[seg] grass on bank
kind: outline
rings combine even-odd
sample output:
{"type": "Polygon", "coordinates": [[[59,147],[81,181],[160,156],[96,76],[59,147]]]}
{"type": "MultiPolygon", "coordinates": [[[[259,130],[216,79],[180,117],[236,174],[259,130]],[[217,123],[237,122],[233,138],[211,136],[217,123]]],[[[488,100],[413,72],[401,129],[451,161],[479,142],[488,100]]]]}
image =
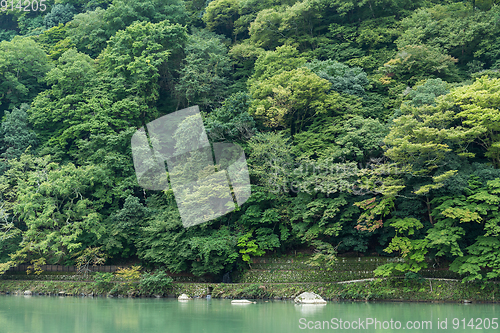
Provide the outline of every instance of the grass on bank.
{"type": "Polygon", "coordinates": [[[83,295],[146,296],[156,295],[171,296],[177,296],[184,293],[194,297],[205,297],[209,292],[214,298],[291,299],[305,291],[314,292],[329,300],[386,300],[409,301],[454,301],[461,302],[465,300],[479,302],[498,302],[500,292],[498,284],[493,282],[481,283],[463,283],[459,281],[424,279],[420,281],[413,281],[402,279],[376,279],[378,280],[343,284],[333,283],[295,283],[243,284],[183,283],[174,283],[168,288],[161,291],[144,289],[144,286],[137,282],[128,283],[124,282],[111,282],[107,285],[100,284],[95,282],[39,281],[24,281],[6,280],[0,281],[0,293],[22,293],[29,289],[32,293],[57,295],[61,292],[77,296],[83,295]]]}
{"type": "Polygon", "coordinates": [[[341,281],[374,278],[373,270],[381,264],[389,262],[395,258],[376,257],[339,258],[333,271],[309,267],[304,263],[308,256],[290,256],[278,258],[259,258],[252,264],[252,268],[239,275],[235,283],[228,284],[218,283],[199,283],[203,281],[175,281],[164,271],[142,272],[139,266],[124,268],[114,273],[93,273],[86,275],[70,274],[63,272],[44,272],[38,275],[15,272],[0,277],[0,292],[23,292],[27,290],[41,294],[58,294],[62,292],[73,295],[168,296],[177,296],[183,293],[196,297],[203,297],[210,293],[212,297],[243,298],[292,298],[305,291],[314,292],[327,299],[364,300],[443,301],[461,301],[466,300],[496,302],[499,294],[496,282],[478,283],[463,283],[459,280],[449,281],[423,278],[459,278],[444,265],[437,269],[421,271],[421,274],[408,274],[402,278],[379,279],[354,283],[337,283],[341,281]]]}

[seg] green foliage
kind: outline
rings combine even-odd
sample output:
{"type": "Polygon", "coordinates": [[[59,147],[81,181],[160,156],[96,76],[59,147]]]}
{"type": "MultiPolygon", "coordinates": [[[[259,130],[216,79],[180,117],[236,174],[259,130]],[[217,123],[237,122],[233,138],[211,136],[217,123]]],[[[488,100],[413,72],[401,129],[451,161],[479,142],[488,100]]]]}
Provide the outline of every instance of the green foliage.
{"type": "Polygon", "coordinates": [[[228,81],[228,77],[230,70],[230,59],[227,54],[227,47],[225,46],[221,37],[205,30],[198,30],[188,37],[186,46],[184,49],[186,56],[181,64],[179,82],[175,88],[181,99],[181,105],[186,106],[197,104],[204,109],[211,109],[220,105],[227,95],[228,81]]]}
{"type": "Polygon", "coordinates": [[[24,151],[29,147],[36,148],[37,144],[36,134],[28,127],[27,119],[28,117],[26,111],[29,107],[27,104],[22,104],[19,108],[15,108],[10,112],[6,111],[0,129],[0,174],[7,168],[8,160],[11,159],[19,158],[24,151]]]}
{"type": "Polygon", "coordinates": [[[325,9],[328,5],[327,1],[315,0],[304,0],[296,2],[291,5],[285,5],[261,10],[249,27],[250,40],[255,44],[266,49],[273,49],[274,47],[286,44],[295,44],[302,50],[306,48],[314,48],[318,46],[320,42],[325,40],[318,31],[324,27],[321,20],[324,14],[325,9]]]}
{"type": "Polygon", "coordinates": [[[41,267],[42,266],[46,264],[45,258],[39,258],[37,259],[31,260],[31,264],[33,265],[28,266],[26,272],[28,275],[32,273],[32,272],[36,274],[36,275],[40,275],[43,271],[41,267]]]}
{"type": "Polygon", "coordinates": [[[146,219],[150,217],[151,213],[151,210],[143,206],[137,197],[130,195],[125,199],[122,209],[117,211],[111,215],[107,225],[108,235],[105,236],[104,246],[107,254],[114,255],[119,255],[125,258],[133,256],[136,254],[136,243],[141,235],[141,227],[146,226],[146,219]]]}
{"type": "Polygon", "coordinates": [[[332,86],[331,89],[340,93],[343,93],[361,96],[365,96],[365,89],[369,84],[367,76],[361,67],[355,67],[351,68],[344,64],[329,59],[326,61],[322,61],[314,60],[305,66],[310,69],[320,77],[326,79],[331,82],[332,86]]]}
{"type": "Polygon", "coordinates": [[[183,227],[177,209],[172,206],[172,196],[168,194],[170,204],[159,206],[158,214],[149,220],[146,226],[142,228],[142,235],[137,244],[139,258],[149,263],[157,265],[164,265],[167,270],[174,273],[187,271],[199,276],[206,274],[219,274],[228,265],[233,264],[238,257],[236,249],[237,236],[233,234],[225,226],[219,229],[211,228],[210,225],[193,226],[187,229],[183,227]]]}
{"type": "Polygon", "coordinates": [[[286,186],[293,167],[293,158],[291,152],[291,145],[288,139],[281,133],[258,133],[249,140],[249,148],[251,152],[249,159],[251,167],[249,171],[252,177],[255,177],[257,184],[264,186],[265,190],[271,193],[278,193],[286,186]]]}
{"type": "Polygon", "coordinates": [[[500,123],[500,115],[498,107],[500,106],[500,79],[490,79],[486,76],[476,80],[472,85],[457,88],[449,95],[454,103],[459,106],[462,111],[456,115],[462,118],[464,127],[474,134],[472,138],[481,142],[480,144],[488,151],[485,154],[497,167],[500,166],[500,138],[497,133],[500,123]]]}
{"type": "Polygon", "coordinates": [[[293,70],[305,64],[306,59],[300,56],[298,50],[291,46],[284,45],[276,48],[274,51],[268,51],[260,53],[255,63],[253,76],[249,81],[250,86],[254,81],[262,81],[280,73],[293,70]]]}
{"type": "Polygon", "coordinates": [[[114,0],[105,10],[98,7],[95,10],[77,14],[69,24],[68,34],[75,45],[77,45],[79,51],[86,53],[93,58],[97,57],[99,54],[107,45],[106,41],[120,30],[124,30],[134,22],[142,22],[159,23],[167,20],[172,24],[185,24],[188,16],[185,9],[184,3],[180,0],[153,0],[140,2],[128,0],[114,0]]]}
{"type": "Polygon", "coordinates": [[[233,77],[235,81],[232,89],[245,89],[247,86],[247,79],[252,75],[254,64],[256,60],[263,51],[264,50],[260,48],[248,43],[242,43],[238,44],[234,44],[229,50],[228,54],[233,62],[233,77]]]}
{"type": "Polygon", "coordinates": [[[239,5],[238,1],[234,0],[216,0],[210,2],[206,8],[203,17],[203,21],[205,22],[208,29],[222,35],[224,35],[229,38],[232,38],[233,32],[234,22],[238,19],[239,5]]]}
{"type": "Polygon", "coordinates": [[[43,158],[24,154],[18,159],[9,160],[9,168],[0,179],[2,190],[9,204],[6,208],[25,223],[24,236],[19,249],[11,258],[23,262],[28,254],[50,258],[50,262],[58,262],[92,244],[104,234],[104,228],[101,222],[101,216],[97,211],[96,203],[91,200],[91,195],[94,185],[102,176],[99,169],[93,166],[77,167],[72,164],[60,165],[50,161],[50,155],[43,158]]]}
{"type": "Polygon", "coordinates": [[[92,60],[87,56],[78,52],[74,49],[70,49],[63,54],[56,63],[56,67],[49,72],[46,77],[46,81],[52,88],[45,93],[38,95],[33,102],[33,107],[29,110],[30,120],[34,128],[40,135],[41,141],[45,143],[52,137],[52,143],[59,141],[65,145],[70,138],[82,131],[67,131],[72,125],[81,127],[82,118],[91,118],[83,110],[82,105],[86,97],[83,93],[95,85],[96,77],[96,70],[92,60]],[[62,135],[58,140],[55,137],[62,135]],[[80,105],[79,109],[76,105],[80,105]]]}
{"type": "Polygon", "coordinates": [[[18,19],[17,25],[20,31],[23,36],[30,36],[37,35],[41,33],[45,30],[45,26],[42,14],[37,16],[37,12],[32,11],[26,15],[22,15],[18,19]]]}
{"type": "Polygon", "coordinates": [[[405,273],[411,272],[416,273],[422,269],[427,267],[427,263],[425,261],[425,256],[428,251],[426,247],[428,242],[426,239],[413,239],[409,237],[415,234],[416,230],[423,228],[423,224],[418,220],[414,218],[406,218],[402,219],[392,219],[388,221],[389,226],[394,227],[396,231],[396,236],[393,237],[388,247],[384,251],[388,253],[399,252],[402,262],[390,263],[380,266],[374,271],[375,275],[380,275],[386,277],[391,275],[396,272],[405,273]]]}
{"type": "Polygon", "coordinates": [[[45,86],[40,79],[50,70],[51,66],[43,50],[32,40],[28,38],[15,37],[11,42],[4,41],[0,42],[0,112],[15,107],[19,107],[21,103],[26,103],[31,101],[45,86]]]}
{"type": "Polygon", "coordinates": [[[250,262],[250,256],[261,256],[265,254],[265,251],[260,248],[259,247],[256,243],[255,239],[251,239],[253,234],[253,230],[252,230],[247,233],[243,235],[238,239],[238,243],[237,245],[241,248],[239,252],[242,254],[242,260],[248,262],[250,262]]]}
{"type": "Polygon", "coordinates": [[[95,10],[84,13],[81,13],[74,16],[72,21],[68,25],[68,35],[72,43],[77,46],[79,51],[87,54],[94,58],[106,47],[106,42],[113,32],[109,31],[106,25],[105,10],[101,8],[96,8],[95,10]]]}
{"type": "Polygon", "coordinates": [[[83,274],[86,277],[89,271],[89,266],[93,266],[100,265],[104,264],[106,259],[106,255],[101,252],[101,247],[97,247],[93,248],[92,247],[88,247],[79,252],[74,255],[76,258],[76,263],[77,269],[79,274],[83,274]]]}
{"type": "Polygon", "coordinates": [[[45,15],[44,20],[45,28],[49,29],[60,24],[64,24],[70,21],[73,17],[75,13],[75,9],[73,5],[69,4],[64,5],[62,4],[56,4],[51,7],[51,11],[45,15]]]}
{"type": "Polygon", "coordinates": [[[313,241],[315,248],[315,253],[306,263],[311,266],[314,267],[326,268],[326,270],[333,270],[336,262],[338,260],[336,256],[338,250],[331,245],[331,244],[319,241],[313,241]]]}
{"type": "Polygon", "coordinates": [[[114,277],[113,273],[105,273],[97,272],[93,275],[94,279],[94,285],[100,293],[101,292],[105,292],[110,290],[113,285],[113,281],[114,277]]]}
{"type": "Polygon", "coordinates": [[[359,66],[367,70],[373,71],[387,61],[392,55],[394,48],[393,42],[399,35],[396,26],[397,22],[394,17],[381,17],[379,18],[367,17],[358,23],[349,23],[333,22],[329,24],[328,30],[325,34],[329,39],[327,44],[320,45],[314,51],[318,58],[326,58],[344,62],[352,66],[359,66]]]}
{"type": "Polygon", "coordinates": [[[338,94],[328,94],[330,83],[326,80],[321,78],[306,68],[301,68],[289,71],[285,71],[270,78],[262,81],[251,87],[250,92],[254,100],[250,109],[252,114],[262,120],[265,125],[271,128],[290,128],[292,135],[297,133],[304,129],[307,123],[315,116],[322,114],[335,113],[336,105],[339,98],[338,94]]]}
{"type": "Polygon", "coordinates": [[[127,95],[133,95],[139,98],[143,103],[152,103],[158,99],[160,86],[159,79],[162,74],[162,69],[166,70],[167,61],[178,57],[186,38],[186,29],[179,24],[170,24],[167,20],[159,23],[137,22],[118,32],[110,40],[107,47],[99,57],[99,63],[106,76],[105,80],[111,91],[118,96],[123,98],[127,95]]]}
{"type": "Polygon", "coordinates": [[[242,297],[253,299],[268,297],[269,295],[265,288],[265,287],[262,286],[258,284],[251,284],[243,289],[241,293],[242,297]]]}
{"type": "Polygon", "coordinates": [[[256,133],[255,122],[253,118],[248,112],[250,104],[250,95],[240,92],[232,95],[225,100],[220,107],[212,111],[204,120],[206,130],[209,137],[212,141],[227,141],[231,142],[236,141],[242,143],[249,139],[256,133]]]}
{"type": "Polygon", "coordinates": [[[134,281],[138,280],[141,276],[140,270],[141,272],[142,267],[138,265],[132,265],[134,266],[127,267],[123,267],[119,269],[115,272],[115,276],[125,281],[134,281]]]}
{"type": "Polygon", "coordinates": [[[402,109],[404,113],[411,113],[400,117],[394,120],[394,124],[384,141],[387,145],[387,149],[385,155],[401,165],[405,165],[409,167],[413,175],[427,177],[432,176],[433,178],[427,180],[425,185],[423,185],[414,192],[417,194],[423,194],[432,189],[440,188],[443,184],[443,181],[452,176],[457,171],[449,170],[445,171],[441,169],[446,164],[446,158],[451,150],[450,144],[454,139],[458,144],[460,139],[460,134],[467,135],[467,133],[459,133],[459,136],[450,128],[456,117],[452,112],[447,111],[427,105],[420,108],[415,108],[408,105],[403,105],[402,109]]]}
{"type": "Polygon", "coordinates": [[[359,207],[365,211],[359,216],[358,221],[357,229],[363,231],[373,231],[383,226],[383,218],[388,216],[394,206],[394,196],[385,196],[381,198],[374,197],[360,202],[356,202],[354,205],[359,207]]]}
{"type": "Polygon", "coordinates": [[[499,270],[497,252],[499,242],[498,213],[500,179],[496,178],[487,182],[485,187],[475,176],[469,180],[469,186],[466,191],[467,195],[456,198],[445,197],[441,204],[435,208],[435,214],[438,221],[435,228],[428,231],[429,246],[438,249],[437,255],[452,255],[456,257],[450,269],[461,274],[466,275],[464,281],[493,279],[499,276],[499,270]],[[475,239],[466,237],[466,233],[478,235],[475,239]]]}
{"type": "Polygon", "coordinates": [[[56,60],[65,52],[71,48],[76,47],[67,36],[67,24],[66,26],[61,23],[60,24],[49,29],[44,31],[43,33],[37,36],[32,37],[45,51],[51,59],[56,60]]]}
{"type": "MultiPolygon", "coordinates": [[[[310,263],[328,269],[338,266],[337,255],[345,252],[398,254],[402,259],[379,268],[380,274],[423,272],[424,257],[441,257],[453,262],[451,275],[465,274],[467,280],[490,280],[498,276],[497,184],[500,174],[498,105],[500,54],[498,1],[314,0],[144,0],[62,0],[48,3],[48,12],[2,12],[0,26],[0,273],[21,262],[54,263],[137,260],[148,267],[163,267],[170,272],[217,276],[267,253],[281,254],[307,247],[316,251],[310,263]],[[131,135],[152,120],[192,105],[200,105],[210,142],[236,142],[245,150],[253,191],[245,204],[212,221],[184,229],[171,189],[156,193],[138,187],[130,149],[131,135]]],[[[189,197],[191,220],[197,219],[196,210],[211,215],[209,201],[219,193],[219,185],[210,182],[189,197]]],[[[215,168],[196,169],[196,154],[168,172],[171,178],[182,172],[185,182],[201,179],[215,172],[215,168]]],[[[164,293],[169,282],[163,270],[144,278],[157,293],[164,293]]],[[[186,140],[178,143],[187,147],[196,136],[187,119],[178,133],[186,140]]],[[[114,286],[113,292],[139,291],[134,281],[114,286]]],[[[373,297],[354,287],[344,291],[348,297],[373,297]]],[[[232,161],[237,151],[227,150],[219,168],[232,161]]],[[[247,295],[263,296],[268,291],[252,286],[247,295]]],[[[341,273],[336,279],[367,275],[341,273]]]]}
{"type": "Polygon", "coordinates": [[[458,72],[455,66],[457,59],[441,52],[439,48],[425,45],[406,45],[399,48],[396,57],[384,64],[380,71],[385,74],[388,81],[392,79],[402,82],[409,85],[412,85],[419,81],[429,77],[434,78],[442,78],[448,80],[457,80],[458,76],[458,72]]]}
{"type": "Polygon", "coordinates": [[[140,286],[143,292],[154,295],[165,295],[172,286],[173,279],[163,270],[159,269],[152,273],[144,273],[141,275],[140,286]]]}
{"type": "Polygon", "coordinates": [[[500,69],[491,69],[489,70],[484,70],[474,73],[471,74],[472,79],[476,80],[477,79],[483,76],[487,76],[492,79],[496,79],[500,78],[500,69]]]}
{"type": "Polygon", "coordinates": [[[489,12],[472,11],[462,2],[443,5],[439,4],[433,7],[416,10],[410,17],[401,20],[401,27],[404,32],[396,41],[399,48],[409,45],[426,45],[439,48],[448,54],[458,59],[464,65],[474,58],[480,57],[491,64],[495,59],[490,56],[498,47],[495,43],[495,37],[500,29],[496,23],[498,15],[498,6],[489,12]]]}
{"type": "Polygon", "coordinates": [[[437,97],[448,94],[449,90],[446,82],[438,78],[439,79],[428,79],[422,84],[415,85],[411,90],[408,95],[409,100],[407,103],[413,106],[418,107],[422,106],[426,104],[431,105],[436,105],[435,101],[437,97]]]}
{"type": "Polygon", "coordinates": [[[359,116],[348,116],[343,119],[334,118],[318,117],[307,131],[302,132],[294,136],[294,151],[298,156],[305,157],[307,156],[315,158],[330,158],[338,162],[346,160],[361,162],[366,162],[371,158],[379,157],[382,153],[381,143],[387,133],[386,127],[376,119],[367,118],[363,118],[359,116]]]}

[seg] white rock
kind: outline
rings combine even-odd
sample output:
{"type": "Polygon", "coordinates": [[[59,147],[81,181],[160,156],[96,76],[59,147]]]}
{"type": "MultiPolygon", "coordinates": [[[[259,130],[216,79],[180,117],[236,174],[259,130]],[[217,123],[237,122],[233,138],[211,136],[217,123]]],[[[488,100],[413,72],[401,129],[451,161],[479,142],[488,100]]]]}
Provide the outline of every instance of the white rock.
{"type": "Polygon", "coordinates": [[[178,298],[178,300],[191,300],[192,298],[185,294],[181,294],[178,298]]]}
{"type": "Polygon", "coordinates": [[[25,292],[24,290],[24,295],[32,295],[32,292],[30,290],[26,290],[25,292]]]}
{"type": "Polygon", "coordinates": [[[303,293],[296,297],[294,301],[297,303],[306,304],[326,304],[327,302],[320,296],[314,293],[306,292],[303,293]]]}
{"type": "Polygon", "coordinates": [[[233,300],[232,299],[231,304],[250,304],[255,303],[257,302],[253,302],[248,300],[233,300]]]}

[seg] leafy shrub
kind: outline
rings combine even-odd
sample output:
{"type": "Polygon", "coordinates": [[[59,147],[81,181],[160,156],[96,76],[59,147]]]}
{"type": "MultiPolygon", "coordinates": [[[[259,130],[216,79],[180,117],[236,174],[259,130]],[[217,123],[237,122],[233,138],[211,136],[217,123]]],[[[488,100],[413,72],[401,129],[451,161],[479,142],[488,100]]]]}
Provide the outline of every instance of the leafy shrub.
{"type": "Polygon", "coordinates": [[[141,276],[140,269],[141,271],[141,266],[136,265],[126,268],[119,268],[115,273],[115,274],[120,280],[127,281],[132,281],[139,280],[141,276]]]}
{"type": "Polygon", "coordinates": [[[95,279],[94,286],[100,291],[102,291],[109,290],[113,284],[112,281],[114,277],[115,276],[111,273],[106,273],[97,272],[94,276],[94,281],[95,279]]]}
{"type": "Polygon", "coordinates": [[[425,281],[425,280],[420,274],[413,272],[410,271],[405,274],[405,280],[409,281],[410,282],[421,283],[425,281]]]}
{"type": "Polygon", "coordinates": [[[265,287],[258,284],[252,284],[242,290],[242,295],[243,297],[252,298],[262,298],[267,297],[269,293],[265,290],[265,287]]]}
{"type": "Polygon", "coordinates": [[[141,276],[140,286],[142,291],[146,293],[157,295],[164,295],[172,286],[173,279],[169,276],[167,274],[164,270],[157,270],[154,274],[146,273],[141,276]]]}
{"type": "MultiPolygon", "coordinates": [[[[137,265],[136,265],[126,268],[122,268],[118,269],[115,273],[115,275],[119,280],[124,281],[126,282],[122,284],[121,285],[122,289],[133,289],[134,284],[133,282],[139,280],[141,276],[141,266],[137,265]]],[[[122,292],[124,291],[120,289],[118,290],[112,290],[115,292],[122,292]]],[[[119,288],[116,285],[114,289],[119,288]]]]}

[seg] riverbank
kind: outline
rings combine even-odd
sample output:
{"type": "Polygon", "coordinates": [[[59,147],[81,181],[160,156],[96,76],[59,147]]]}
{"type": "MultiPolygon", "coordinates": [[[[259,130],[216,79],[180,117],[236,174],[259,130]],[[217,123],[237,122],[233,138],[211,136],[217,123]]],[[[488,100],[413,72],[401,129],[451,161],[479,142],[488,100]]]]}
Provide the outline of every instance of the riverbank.
{"type": "MultiPolygon", "coordinates": [[[[267,283],[261,284],[239,283],[230,284],[216,283],[174,283],[167,294],[155,296],[160,297],[176,297],[183,293],[195,297],[205,297],[209,294],[214,298],[286,299],[291,299],[305,291],[315,292],[327,300],[394,301],[422,301],[426,302],[435,301],[442,302],[446,301],[457,302],[498,302],[500,294],[499,285],[492,282],[483,284],[475,283],[464,283],[460,281],[433,279],[426,279],[422,281],[413,281],[402,279],[377,279],[370,281],[361,281],[349,283],[267,283]]],[[[91,281],[42,281],[0,280],[0,293],[42,295],[77,296],[97,296],[130,297],[153,296],[146,291],[140,290],[138,283],[113,282],[104,288],[91,281]]]]}
{"type": "Polygon", "coordinates": [[[141,284],[138,279],[125,281],[116,274],[108,273],[105,279],[101,273],[93,273],[86,276],[67,272],[44,272],[40,275],[32,274],[28,275],[24,272],[12,272],[1,277],[0,282],[0,293],[36,294],[51,295],[138,297],[156,296],[161,297],[175,297],[184,293],[193,297],[203,298],[209,295],[215,298],[291,299],[305,291],[317,293],[327,300],[357,300],[406,301],[497,302],[500,297],[499,284],[495,282],[479,283],[462,283],[459,275],[449,270],[445,262],[434,268],[429,262],[431,269],[423,270],[418,274],[410,274],[405,277],[385,279],[375,278],[373,270],[378,266],[398,259],[383,257],[357,257],[339,258],[332,270],[327,270],[307,265],[308,255],[299,255],[293,256],[252,258],[251,268],[243,272],[236,272],[231,277],[232,283],[225,284],[194,277],[172,276],[167,282],[147,284],[141,284]],[[163,294],[158,296],[158,290],[162,290],[163,294]],[[152,289],[159,284],[162,288],[152,289]]]}

